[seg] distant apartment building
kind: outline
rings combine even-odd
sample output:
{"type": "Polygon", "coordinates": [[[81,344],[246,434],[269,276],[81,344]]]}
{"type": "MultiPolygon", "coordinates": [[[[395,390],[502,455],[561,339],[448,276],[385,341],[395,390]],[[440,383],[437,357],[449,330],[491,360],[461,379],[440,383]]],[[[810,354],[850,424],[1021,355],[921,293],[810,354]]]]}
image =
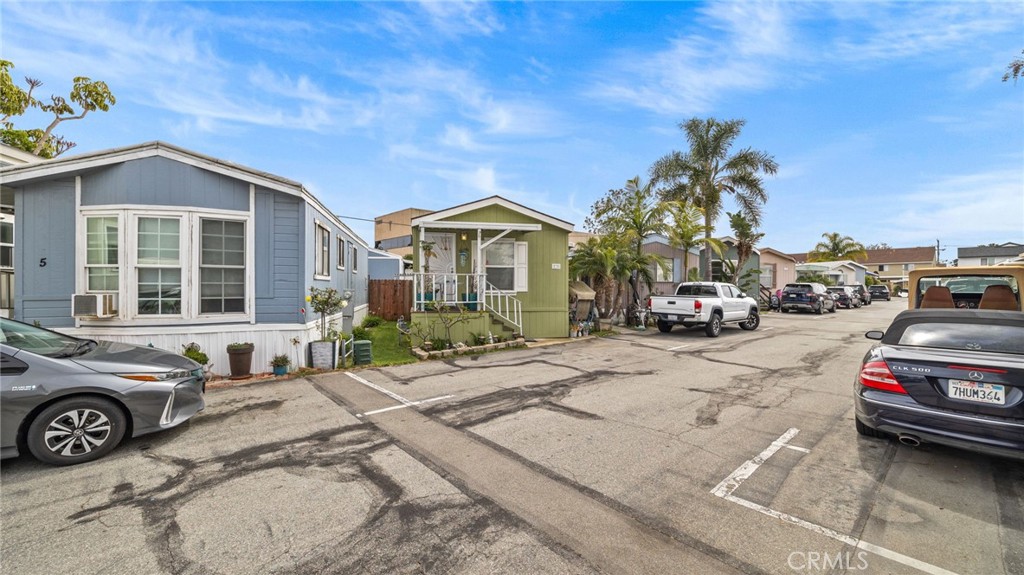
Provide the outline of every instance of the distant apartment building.
{"type": "Polygon", "coordinates": [[[1024,254],[1024,244],[1009,242],[1001,244],[993,244],[982,246],[957,248],[957,267],[993,265],[1014,259],[1024,254]]]}
{"type": "Polygon", "coordinates": [[[385,251],[400,256],[413,255],[413,244],[411,224],[413,218],[432,213],[432,210],[411,208],[401,210],[375,217],[374,242],[375,249],[385,251]]]}
{"type": "MultiPolygon", "coordinates": [[[[933,267],[939,265],[936,259],[936,248],[933,246],[875,249],[866,250],[867,258],[856,261],[867,268],[868,273],[876,274],[878,280],[895,286],[902,286],[907,280],[908,272],[918,267],[933,267]]],[[[799,264],[807,263],[807,253],[790,254],[799,264]]]]}

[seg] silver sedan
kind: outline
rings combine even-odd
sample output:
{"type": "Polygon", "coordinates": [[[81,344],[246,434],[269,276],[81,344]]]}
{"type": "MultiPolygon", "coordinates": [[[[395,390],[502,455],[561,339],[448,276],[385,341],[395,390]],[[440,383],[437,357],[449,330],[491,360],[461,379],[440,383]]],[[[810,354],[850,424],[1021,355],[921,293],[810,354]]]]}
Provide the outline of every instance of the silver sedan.
{"type": "Polygon", "coordinates": [[[39,460],[56,465],[68,465],[94,460],[112,451],[125,436],[133,437],[173,427],[187,420],[204,408],[205,380],[200,366],[186,357],[151,347],[76,338],[9,319],[0,319],[0,458],[15,457],[26,449],[39,460]]]}

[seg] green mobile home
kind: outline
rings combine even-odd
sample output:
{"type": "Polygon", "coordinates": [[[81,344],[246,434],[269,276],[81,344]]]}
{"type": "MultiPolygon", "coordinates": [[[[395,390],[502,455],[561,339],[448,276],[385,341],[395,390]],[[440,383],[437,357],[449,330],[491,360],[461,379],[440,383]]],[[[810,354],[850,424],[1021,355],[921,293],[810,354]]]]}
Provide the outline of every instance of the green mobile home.
{"type": "Polygon", "coordinates": [[[434,305],[450,309],[461,306],[470,312],[473,319],[452,331],[452,339],[458,341],[468,340],[468,333],[521,334],[528,338],[566,337],[568,333],[568,235],[573,229],[573,224],[531,209],[498,196],[488,198],[420,216],[411,221],[414,253],[414,301],[413,320],[425,325],[437,320],[437,314],[429,311],[434,305]]]}

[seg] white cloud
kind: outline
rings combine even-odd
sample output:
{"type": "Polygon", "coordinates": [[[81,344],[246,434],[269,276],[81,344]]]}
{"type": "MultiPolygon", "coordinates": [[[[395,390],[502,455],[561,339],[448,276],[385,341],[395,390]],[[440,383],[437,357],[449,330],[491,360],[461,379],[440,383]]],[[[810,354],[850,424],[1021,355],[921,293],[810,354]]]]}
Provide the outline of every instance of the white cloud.
{"type": "Polygon", "coordinates": [[[938,238],[959,238],[966,244],[985,241],[990,238],[1020,239],[1024,233],[1024,178],[1019,168],[972,174],[947,176],[923,185],[916,190],[903,196],[894,196],[885,212],[893,215],[880,221],[878,237],[892,238],[888,242],[894,245],[927,244],[938,238]]]}
{"type": "Polygon", "coordinates": [[[970,45],[976,39],[1018,28],[1024,9],[1018,2],[967,3],[945,2],[916,2],[912,3],[865,3],[856,10],[848,10],[848,4],[837,5],[832,15],[840,21],[846,20],[854,26],[842,26],[843,34],[837,37],[834,43],[834,56],[849,61],[877,62],[923,55],[936,56],[939,52],[953,47],[970,45]]]}
{"type": "Polygon", "coordinates": [[[419,2],[419,6],[430,18],[433,28],[439,32],[448,36],[477,35],[491,36],[496,32],[503,31],[504,27],[490,5],[482,2],[473,2],[424,0],[419,2]]]}
{"type": "Polygon", "coordinates": [[[621,101],[662,114],[675,115],[689,115],[707,112],[725,93],[735,90],[753,90],[770,86],[774,80],[770,69],[772,59],[784,57],[790,48],[787,17],[778,4],[743,3],[733,2],[715,5],[703,11],[702,19],[713,33],[685,35],[670,40],[667,49],[652,53],[627,50],[616,58],[590,91],[593,95],[613,101],[621,101]]]}

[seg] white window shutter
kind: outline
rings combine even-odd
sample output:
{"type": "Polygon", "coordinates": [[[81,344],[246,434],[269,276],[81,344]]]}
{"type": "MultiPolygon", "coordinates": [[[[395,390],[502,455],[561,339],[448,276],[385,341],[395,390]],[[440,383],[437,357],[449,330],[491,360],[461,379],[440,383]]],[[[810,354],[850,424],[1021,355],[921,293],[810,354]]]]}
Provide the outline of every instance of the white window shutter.
{"type": "Polygon", "coordinates": [[[525,242],[515,242],[515,292],[528,292],[528,244],[525,242]]]}

